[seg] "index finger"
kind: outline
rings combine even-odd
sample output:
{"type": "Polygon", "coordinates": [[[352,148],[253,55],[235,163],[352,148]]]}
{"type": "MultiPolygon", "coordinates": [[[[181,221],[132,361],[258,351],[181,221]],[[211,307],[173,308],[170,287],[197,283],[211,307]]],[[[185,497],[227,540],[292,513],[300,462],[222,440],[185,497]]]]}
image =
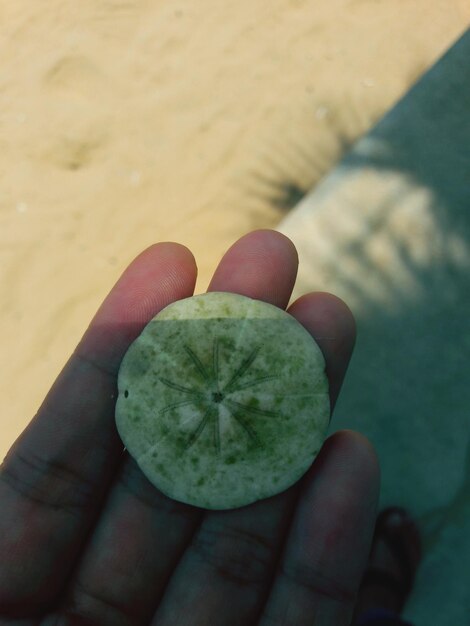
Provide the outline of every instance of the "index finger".
{"type": "Polygon", "coordinates": [[[41,610],[52,602],[62,587],[97,515],[104,495],[123,453],[123,446],[115,428],[114,409],[117,392],[116,379],[121,360],[128,347],[154,315],[172,301],[192,296],[197,272],[194,258],[188,249],[176,243],[160,243],[149,247],[137,257],[125,271],[102,304],[73,354],[68,361],[32,421],[10,450],[0,469],[0,555],[0,611],[9,616],[19,615],[24,611],[41,610]]]}

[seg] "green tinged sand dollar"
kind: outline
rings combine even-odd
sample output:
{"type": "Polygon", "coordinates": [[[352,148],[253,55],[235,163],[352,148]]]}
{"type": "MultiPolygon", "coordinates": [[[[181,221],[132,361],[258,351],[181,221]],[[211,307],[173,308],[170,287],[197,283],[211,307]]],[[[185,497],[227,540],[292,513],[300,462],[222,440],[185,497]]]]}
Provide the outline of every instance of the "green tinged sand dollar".
{"type": "Polygon", "coordinates": [[[173,499],[206,509],[227,509],[240,507],[282,492],[301,478],[311,465],[325,439],[330,409],[324,358],[314,339],[293,317],[273,305],[231,293],[212,292],[173,302],[153,318],[125,354],[118,375],[118,398],[116,406],[116,425],[122,441],[145,475],[156,488],[173,499]]]}

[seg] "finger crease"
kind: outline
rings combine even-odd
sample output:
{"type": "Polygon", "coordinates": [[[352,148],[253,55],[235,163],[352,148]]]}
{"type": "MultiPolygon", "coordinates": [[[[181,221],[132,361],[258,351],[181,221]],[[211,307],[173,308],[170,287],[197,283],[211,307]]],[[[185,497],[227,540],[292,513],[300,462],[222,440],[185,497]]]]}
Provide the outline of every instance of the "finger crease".
{"type": "Polygon", "coordinates": [[[280,570],[280,574],[296,585],[306,588],[309,592],[341,604],[350,605],[354,604],[356,596],[355,592],[340,585],[334,580],[325,576],[310,566],[306,565],[289,566],[283,565],[280,570]]]}
{"type": "Polygon", "coordinates": [[[121,626],[126,624],[133,625],[142,618],[137,608],[133,611],[130,606],[126,606],[116,598],[107,597],[103,592],[95,591],[89,589],[83,584],[76,580],[68,606],[61,610],[65,617],[70,615],[84,617],[88,623],[99,624],[115,624],[121,626]]]}
{"type": "Polygon", "coordinates": [[[215,531],[204,527],[195,539],[192,547],[202,560],[212,566],[221,577],[242,586],[265,584],[267,575],[272,566],[273,552],[272,546],[265,540],[256,535],[239,531],[228,530],[215,531]]]}
{"type": "Polygon", "coordinates": [[[83,353],[81,353],[76,350],[75,349],[74,356],[87,365],[112,378],[116,378],[117,374],[116,370],[108,369],[107,367],[83,353]]]}
{"type": "Polygon", "coordinates": [[[19,452],[14,452],[12,458],[8,458],[1,467],[0,479],[16,492],[31,501],[56,510],[59,509],[74,514],[82,511],[84,507],[90,503],[95,486],[94,484],[70,468],[57,461],[44,460],[30,452],[28,457],[19,452]]]}

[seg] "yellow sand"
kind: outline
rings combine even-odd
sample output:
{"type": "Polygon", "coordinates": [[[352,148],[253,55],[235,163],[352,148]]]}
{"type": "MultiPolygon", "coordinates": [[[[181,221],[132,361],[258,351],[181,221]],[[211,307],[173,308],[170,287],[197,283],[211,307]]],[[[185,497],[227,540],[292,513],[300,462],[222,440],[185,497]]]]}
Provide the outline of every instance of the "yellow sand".
{"type": "Polygon", "coordinates": [[[2,456],[33,415],[109,288],[136,253],[157,240],[176,240],[193,249],[201,271],[197,291],[204,291],[218,259],[236,238],[254,228],[275,226],[284,213],[277,206],[289,207],[297,198],[288,185],[308,190],[328,171],[352,141],[369,129],[464,31],[470,19],[470,5],[464,0],[349,0],[261,0],[160,2],[156,0],[50,0],[47,5],[29,0],[2,0],[0,10],[0,283],[1,398],[0,451],[2,456]]]}

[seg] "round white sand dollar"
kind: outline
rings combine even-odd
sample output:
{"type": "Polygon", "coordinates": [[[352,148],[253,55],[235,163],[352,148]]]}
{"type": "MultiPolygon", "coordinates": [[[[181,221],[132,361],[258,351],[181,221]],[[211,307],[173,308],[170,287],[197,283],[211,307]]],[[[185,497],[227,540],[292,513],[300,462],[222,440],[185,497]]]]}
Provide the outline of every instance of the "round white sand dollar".
{"type": "Polygon", "coordinates": [[[270,304],[232,293],[212,292],[173,302],[153,318],[125,354],[118,375],[119,394],[116,406],[116,423],[121,439],[148,479],[162,492],[173,499],[208,509],[226,509],[240,507],[283,491],[293,484],[307,471],[324,441],[328,425],[330,408],[324,358],[317,344],[305,328],[286,312],[270,304]]]}

